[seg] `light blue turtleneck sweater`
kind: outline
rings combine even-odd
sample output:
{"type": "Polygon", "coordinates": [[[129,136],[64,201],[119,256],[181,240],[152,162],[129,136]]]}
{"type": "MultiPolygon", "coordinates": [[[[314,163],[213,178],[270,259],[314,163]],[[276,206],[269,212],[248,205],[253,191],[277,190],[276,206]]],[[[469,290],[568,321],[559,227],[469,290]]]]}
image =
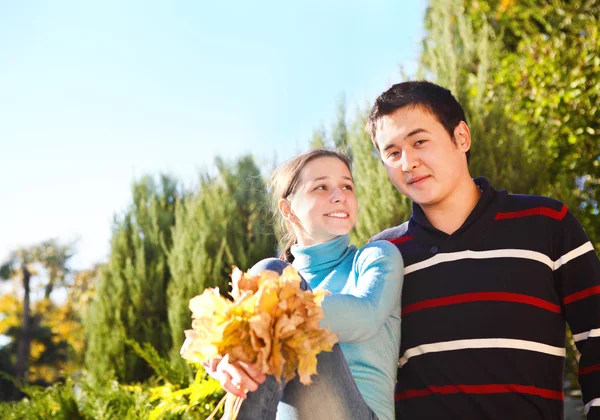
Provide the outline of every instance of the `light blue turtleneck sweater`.
{"type": "Polygon", "coordinates": [[[374,241],[358,249],[349,243],[349,235],[343,235],[325,243],[304,247],[294,245],[291,250],[295,259],[293,263],[313,290],[323,289],[333,293],[324,299],[322,305],[325,317],[320,324],[339,335],[340,345],[359,390],[367,403],[381,420],[392,420],[394,416],[394,390],[400,343],[400,297],[403,280],[403,262],[397,247],[386,241],[374,241]]]}

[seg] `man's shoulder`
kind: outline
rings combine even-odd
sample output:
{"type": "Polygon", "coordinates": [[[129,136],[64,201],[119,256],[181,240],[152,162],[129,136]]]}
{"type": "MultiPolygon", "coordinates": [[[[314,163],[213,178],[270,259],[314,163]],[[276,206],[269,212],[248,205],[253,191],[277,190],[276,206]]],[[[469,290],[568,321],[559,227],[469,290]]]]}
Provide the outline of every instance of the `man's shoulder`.
{"type": "Polygon", "coordinates": [[[527,230],[534,229],[562,229],[566,226],[573,226],[578,223],[565,204],[558,200],[548,197],[535,195],[513,194],[508,194],[504,199],[500,200],[500,204],[497,208],[497,212],[494,217],[495,220],[519,230],[520,234],[524,234],[523,229],[527,230]]]}
{"type": "Polygon", "coordinates": [[[544,196],[524,194],[508,194],[503,201],[500,210],[502,212],[542,211],[559,212],[567,210],[564,203],[558,200],[544,196]]]}
{"type": "Polygon", "coordinates": [[[386,229],[379,233],[373,236],[369,241],[370,242],[381,240],[391,241],[408,235],[408,229],[409,223],[408,221],[400,225],[386,229]]]}

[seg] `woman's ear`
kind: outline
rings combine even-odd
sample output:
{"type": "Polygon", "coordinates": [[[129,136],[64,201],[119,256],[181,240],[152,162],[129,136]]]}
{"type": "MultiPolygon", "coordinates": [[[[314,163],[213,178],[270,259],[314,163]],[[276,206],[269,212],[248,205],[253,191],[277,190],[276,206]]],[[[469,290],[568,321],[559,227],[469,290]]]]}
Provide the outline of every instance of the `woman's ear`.
{"type": "Polygon", "coordinates": [[[285,220],[289,222],[295,222],[296,218],[291,208],[291,205],[288,199],[283,198],[279,200],[278,205],[279,210],[285,220]]]}

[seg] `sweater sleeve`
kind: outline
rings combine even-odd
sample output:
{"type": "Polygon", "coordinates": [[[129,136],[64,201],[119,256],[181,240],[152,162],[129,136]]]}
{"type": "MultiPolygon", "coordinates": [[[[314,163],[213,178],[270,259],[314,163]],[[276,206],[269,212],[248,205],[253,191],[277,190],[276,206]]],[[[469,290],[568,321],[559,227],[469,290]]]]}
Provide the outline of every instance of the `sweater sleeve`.
{"type": "Polygon", "coordinates": [[[562,304],[565,317],[571,329],[575,343],[581,355],[579,362],[579,381],[581,386],[586,413],[588,420],[600,420],[600,261],[591,243],[580,225],[572,214],[567,211],[565,217],[560,221],[553,240],[554,248],[554,271],[557,288],[562,304]]]}
{"type": "Polygon", "coordinates": [[[337,334],[341,343],[357,343],[371,338],[376,335],[390,316],[400,318],[400,297],[403,280],[403,262],[399,251],[394,245],[386,241],[378,241],[369,243],[360,249],[355,257],[354,266],[354,279],[356,283],[349,294],[334,294],[325,297],[322,305],[325,317],[321,324],[337,334]]]}

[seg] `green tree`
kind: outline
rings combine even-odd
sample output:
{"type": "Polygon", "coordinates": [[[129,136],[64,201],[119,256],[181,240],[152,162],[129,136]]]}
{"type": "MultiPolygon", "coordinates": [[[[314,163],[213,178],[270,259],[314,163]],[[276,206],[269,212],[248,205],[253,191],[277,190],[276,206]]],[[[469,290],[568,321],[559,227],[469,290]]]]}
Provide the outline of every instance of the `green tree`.
{"type": "Polygon", "coordinates": [[[345,95],[342,95],[338,101],[336,117],[335,121],[332,127],[332,138],[334,147],[343,151],[351,157],[352,157],[351,152],[348,141],[348,130],[346,118],[346,104],[345,95]]]}
{"type": "Polygon", "coordinates": [[[500,60],[502,45],[499,37],[485,19],[478,21],[466,14],[463,0],[439,0],[432,3],[426,14],[426,31],[421,59],[424,74],[433,81],[451,90],[463,107],[470,127],[473,141],[471,152],[470,171],[473,176],[486,176],[497,187],[518,193],[538,193],[548,182],[546,170],[550,163],[543,151],[527,149],[515,130],[506,111],[509,103],[505,92],[495,84],[495,76],[500,69],[500,60]]]}
{"type": "Polygon", "coordinates": [[[215,160],[219,175],[213,177],[206,174],[201,176],[199,189],[176,209],[176,223],[173,233],[174,246],[169,254],[169,264],[173,278],[168,288],[169,310],[169,322],[173,347],[170,359],[175,363],[185,364],[178,353],[184,339],[183,331],[190,328],[191,316],[188,306],[189,300],[207,287],[219,287],[224,295],[229,288],[229,275],[234,264],[244,271],[261,259],[275,255],[276,239],[272,231],[271,223],[264,217],[268,212],[268,199],[260,170],[251,157],[244,156],[232,164],[227,164],[220,159],[215,160]]]}
{"type": "Polygon", "coordinates": [[[600,191],[600,127],[596,112],[600,104],[600,34],[599,26],[600,1],[521,1],[514,4],[510,9],[497,11],[495,25],[504,30],[515,32],[518,27],[522,28],[511,49],[507,49],[501,62],[501,70],[496,74],[495,85],[503,87],[505,97],[510,99],[507,104],[508,116],[516,134],[523,142],[526,150],[540,150],[549,164],[544,168],[548,182],[539,193],[553,196],[565,202],[581,222],[600,253],[600,226],[597,222],[600,191]],[[528,18],[535,15],[536,25],[532,25],[528,18]]]}
{"type": "Polygon", "coordinates": [[[521,174],[535,173],[538,181],[534,188],[521,191],[551,196],[564,201],[578,218],[596,247],[600,252],[600,226],[595,221],[598,215],[598,202],[600,170],[600,128],[595,114],[600,102],[600,86],[597,82],[600,70],[600,42],[598,18],[600,14],[600,3],[596,0],[563,1],[555,0],[490,0],[486,1],[464,0],[464,10],[473,27],[479,30],[485,27],[491,28],[499,46],[490,80],[489,96],[503,98],[506,126],[521,143],[527,167],[521,174]]]}
{"type": "Polygon", "coordinates": [[[321,125],[318,129],[313,130],[312,138],[309,144],[311,149],[326,148],[328,144],[327,135],[325,128],[321,125]]]}
{"type": "Polygon", "coordinates": [[[166,290],[171,277],[166,257],[172,245],[172,231],[175,221],[175,206],[182,196],[176,180],[162,174],[157,181],[150,177],[144,177],[132,185],[132,202],[123,214],[115,217],[111,243],[111,251],[107,264],[100,269],[96,294],[90,305],[85,321],[87,339],[86,366],[96,379],[102,381],[111,376],[123,382],[143,381],[153,373],[148,364],[126,346],[125,339],[151,343],[162,356],[166,356],[171,348],[171,337],[168,324],[166,290]]]}

